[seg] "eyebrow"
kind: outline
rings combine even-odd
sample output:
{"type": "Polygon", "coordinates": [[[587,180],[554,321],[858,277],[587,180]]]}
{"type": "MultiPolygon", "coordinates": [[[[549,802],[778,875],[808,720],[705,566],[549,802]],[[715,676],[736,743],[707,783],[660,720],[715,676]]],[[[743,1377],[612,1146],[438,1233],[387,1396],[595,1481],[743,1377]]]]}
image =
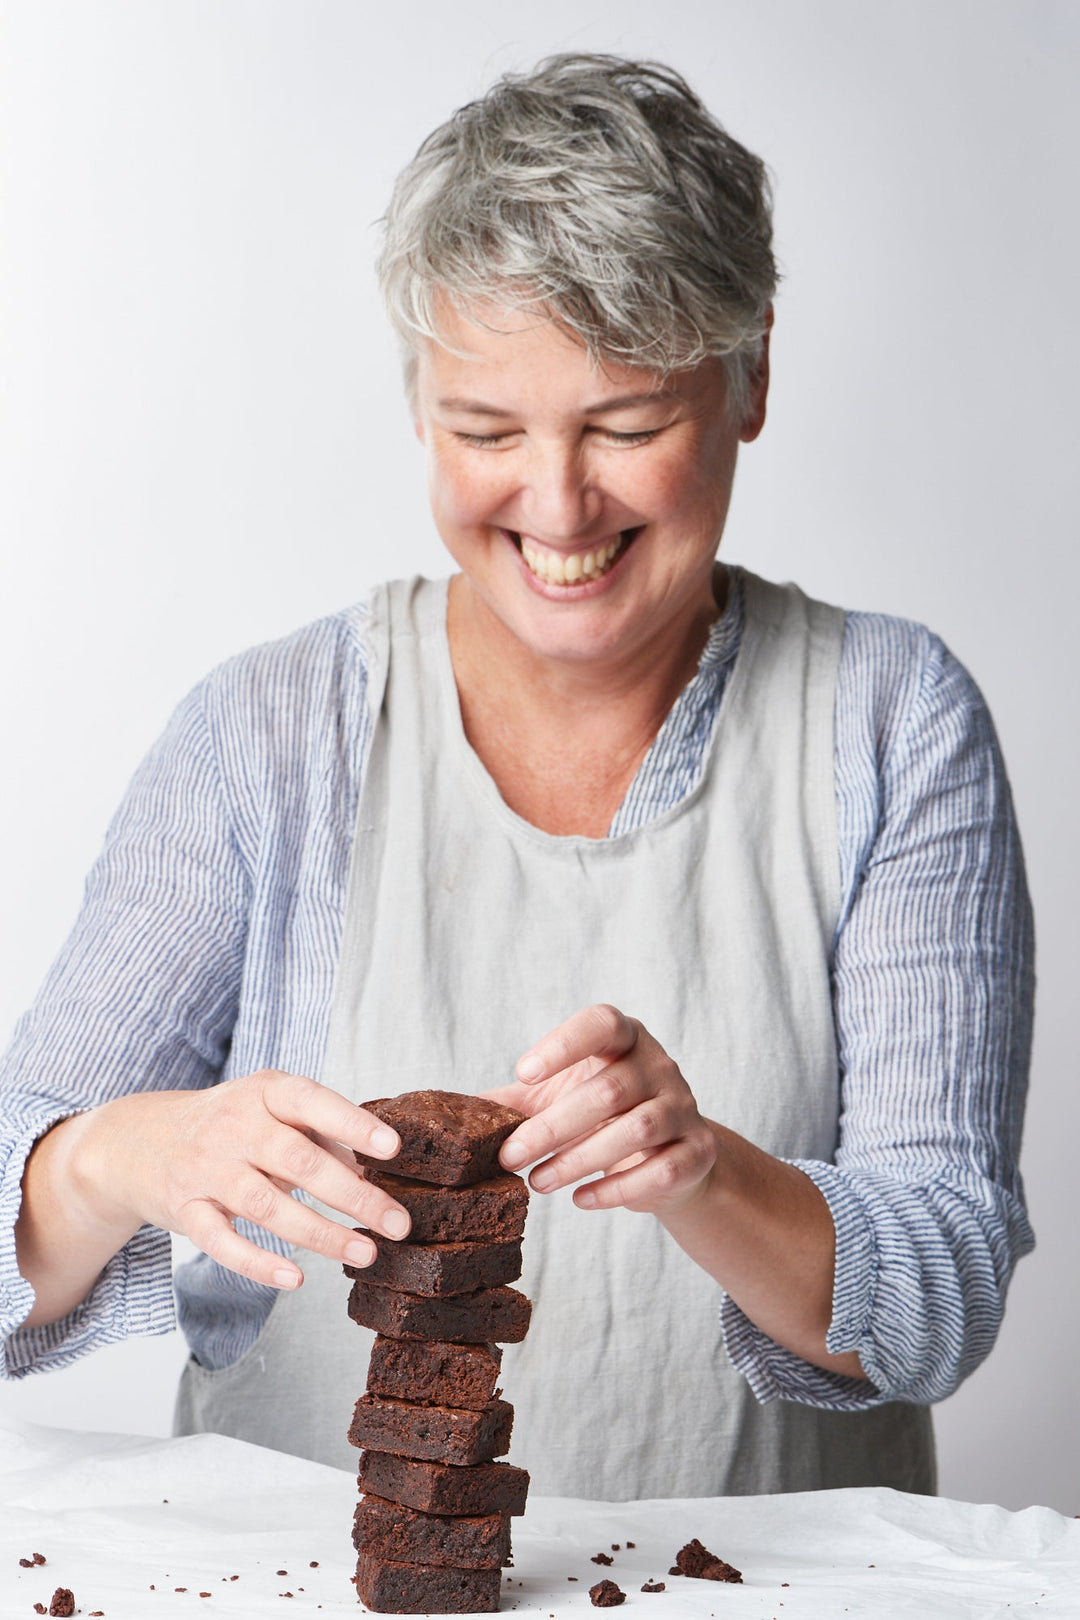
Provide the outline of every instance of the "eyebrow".
{"type": "MultiPolygon", "coordinates": [[[[672,389],[621,396],[615,399],[602,401],[586,407],[583,414],[592,416],[646,404],[671,401],[677,397],[672,389]]],[[[445,410],[466,412],[473,415],[493,417],[511,417],[514,412],[479,401],[460,397],[449,397],[437,400],[438,408],[445,410]]]]}

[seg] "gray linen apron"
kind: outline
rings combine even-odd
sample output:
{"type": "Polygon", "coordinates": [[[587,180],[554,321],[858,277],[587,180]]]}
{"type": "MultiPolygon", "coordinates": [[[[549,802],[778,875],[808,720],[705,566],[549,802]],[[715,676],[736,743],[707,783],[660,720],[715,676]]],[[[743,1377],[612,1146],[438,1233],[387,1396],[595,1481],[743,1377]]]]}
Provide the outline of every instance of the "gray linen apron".
{"type": "MultiPolygon", "coordinates": [[[[357,1101],[425,1087],[477,1092],[508,1081],[520,1052],[577,1008],[605,1000],[638,1017],[681,1066],[703,1112],[782,1158],[832,1159],[838,1138],[839,1082],[828,967],[839,901],[832,720],[843,613],[746,575],[746,625],[700,786],[646,827],[608,839],[550,836],[511,812],[464,736],[446,634],[446,582],[398,581],[378,593],[372,610],[373,701],[381,705],[360,801],[323,1082],[357,1101]]],[[[503,1390],[517,1410],[510,1458],[531,1470],[534,1493],[600,1499],[738,1494],[873,1484],[933,1492],[933,1438],[927,1409],[896,1403],[860,1413],[834,1413],[780,1401],[760,1406],[722,1348],[719,1286],[685,1256],[654,1218],[642,1214],[577,1210],[568,1190],[531,1199],[522,1287],[535,1307],[528,1339],[504,1350],[503,1390]]],[[[177,1432],[215,1430],[351,1469],[357,1457],[344,1438],[354,1400],[364,1391],[371,1334],[347,1320],[348,1283],[330,1262],[304,1255],[305,1286],[277,1299],[257,1343],[232,1367],[212,1372],[188,1363],[177,1404],[177,1432]]]]}

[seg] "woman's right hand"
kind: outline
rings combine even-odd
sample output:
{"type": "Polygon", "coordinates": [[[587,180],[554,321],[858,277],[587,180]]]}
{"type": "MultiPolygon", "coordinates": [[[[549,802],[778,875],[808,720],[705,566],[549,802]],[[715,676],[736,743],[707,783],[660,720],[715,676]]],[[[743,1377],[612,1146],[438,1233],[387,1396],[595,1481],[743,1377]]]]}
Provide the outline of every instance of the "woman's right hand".
{"type": "Polygon", "coordinates": [[[24,1203],[16,1233],[21,1269],[40,1297],[29,1321],[55,1320],[58,1303],[68,1309],[86,1294],[105,1261],[145,1222],[181,1234],[226,1268],[275,1288],[293,1288],[304,1280],[296,1263],[264,1249],[236,1232],[232,1222],[241,1217],[303,1249],[360,1267],[371,1263],[377,1250],[369,1237],[326,1217],[288,1194],[297,1188],[374,1232],[399,1240],[410,1228],[408,1212],[360,1174],[351,1150],[389,1159],[400,1149],[397,1134],[368,1112],[315,1081],[276,1071],[264,1071],[199,1090],[132,1093],[60,1123],[35,1145],[24,1179],[24,1203]],[[46,1300],[58,1287],[65,1300],[46,1300]]]}

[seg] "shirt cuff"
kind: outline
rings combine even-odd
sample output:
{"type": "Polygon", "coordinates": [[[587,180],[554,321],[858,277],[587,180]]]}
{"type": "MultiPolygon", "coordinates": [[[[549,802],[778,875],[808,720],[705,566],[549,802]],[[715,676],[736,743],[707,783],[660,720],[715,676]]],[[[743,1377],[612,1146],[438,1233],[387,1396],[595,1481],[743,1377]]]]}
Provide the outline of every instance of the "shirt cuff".
{"type": "Polygon", "coordinates": [[[21,1182],[26,1160],[35,1142],[71,1110],[45,1114],[24,1123],[17,1137],[9,1141],[0,1172],[0,1335],[4,1342],[4,1355],[0,1359],[0,1378],[19,1378],[36,1371],[59,1370],[93,1350],[129,1337],[166,1334],[177,1325],[172,1280],[170,1233],[145,1224],[108,1263],[89,1294],[70,1314],[55,1322],[29,1327],[23,1325],[35,1302],[34,1289],[19,1272],[13,1232],[21,1203],[21,1182]]]}
{"type": "Polygon", "coordinates": [[[827,1201],[835,1228],[835,1269],[832,1317],[825,1344],[830,1354],[857,1352],[870,1382],[822,1369],[783,1348],[753,1324],[727,1294],[721,1304],[721,1326],[728,1355],[762,1405],[778,1399],[829,1410],[848,1411],[868,1410],[895,1398],[883,1390],[884,1377],[875,1378],[874,1349],[870,1328],[878,1269],[873,1230],[863,1206],[836,1167],[819,1161],[787,1160],[811,1179],[827,1201]]]}

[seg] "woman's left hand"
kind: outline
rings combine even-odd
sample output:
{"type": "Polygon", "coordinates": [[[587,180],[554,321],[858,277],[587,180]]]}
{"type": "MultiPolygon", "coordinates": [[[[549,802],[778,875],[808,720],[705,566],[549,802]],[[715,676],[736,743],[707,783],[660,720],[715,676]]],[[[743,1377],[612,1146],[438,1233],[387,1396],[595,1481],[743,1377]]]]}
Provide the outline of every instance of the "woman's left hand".
{"type": "Polygon", "coordinates": [[[544,1160],[528,1178],[533,1189],[547,1193],[592,1175],[600,1177],[575,1191],[574,1202],[581,1208],[624,1208],[663,1216],[684,1207],[703,1191],[717,1158],[718,1144],[714,1131],[698,1111],[694,1095],[673,1059],[638,1021],[602,1003],[581,1010],[534,1044],[517,1062],[517,1083],[486,1093],[530,1116],[507,1140],[499,1157],[503,1168],[516,1171],[540,1158],[544,1160]]]}

